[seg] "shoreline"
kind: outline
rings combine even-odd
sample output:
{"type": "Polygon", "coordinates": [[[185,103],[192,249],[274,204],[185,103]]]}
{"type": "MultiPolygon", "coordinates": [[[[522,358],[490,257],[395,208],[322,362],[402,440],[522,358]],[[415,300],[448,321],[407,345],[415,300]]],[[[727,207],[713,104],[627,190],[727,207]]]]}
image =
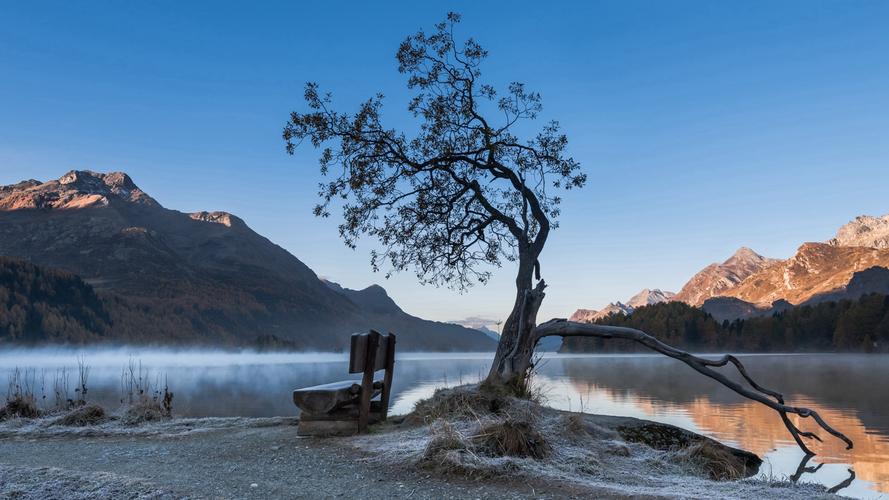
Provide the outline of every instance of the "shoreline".
{"type": "MultiPolygon", "coordinates": [[[[709,497],[742,498],[765,494],[785,498],[838,498],[818,486],[782,482],[771,484],[760,480],[716,481],[689,476],[666,475],[641,468],[631,472],[639,477],[619,476],[607,481],[582,482],[575,478],[522,473],[523,465],[536,466],[531,459],[509,459],[511,473],[497,477],[466,477],[415,467],[401,446],[429,437],[427,427],[390,423],[375,427],[370,434],[343,438],[301,438],[296,436],[297,417],[259,418],[235,417],[179,418],[128,426],[116,420],[86,427],[51,426],[54,416],[36,419],[14,419],[0,422],[0,497],[43,498],[49,494],[66,498],[114,498],[124,491],[133,498],[255,498],[352,496],[360,490],[365,498],[564,498],[591,496],[606,498],[705,498],[709,497]]],[[[627,417],[582,415],[597,425],[614,427],[629,422],[662,425],[627,417]]],[[[639,464],[651,463],[653,455],[643,451],[644,445],[628,443],[630,459],[639,464]]],[[[580,415],[557,411],[561,415],[580,415]]]]}

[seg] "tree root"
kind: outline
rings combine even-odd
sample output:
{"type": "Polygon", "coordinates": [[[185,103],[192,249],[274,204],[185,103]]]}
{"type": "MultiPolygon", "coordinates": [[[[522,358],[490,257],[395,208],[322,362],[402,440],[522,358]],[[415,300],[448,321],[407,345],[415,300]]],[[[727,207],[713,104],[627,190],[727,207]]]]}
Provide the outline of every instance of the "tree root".
{"type": "Polygon", "coordinates": [[[740,395],[770,407],[779,413],[784,424],[798,445],[806,455],[816,455],[806,445],[802,438],[821,441],[817,434],[801,430],[788,418],[788,414],[796,414],[803,418],[811,418],[825,431],[846,443],[848,449],[853,448],[853,443],[849,438],[826,423],[816,411],[806,408],[786,405],[782,394],[761,386],[751,378],[743,365],[734,355],[724,355],[717,359],[708,359],[699,357],[673,347],[640,330],[622,327],[572,322],[562,319],[553,319],[536,327],[533,331],[533,345],[542,338],[547,336],[612,338],[632,340],[662,354],[681,361],[700,373],[722,384],[740,395]],[[732,363],[753,390],[749,389],[730,379],[713,369],[725,366],[732,363]]]}

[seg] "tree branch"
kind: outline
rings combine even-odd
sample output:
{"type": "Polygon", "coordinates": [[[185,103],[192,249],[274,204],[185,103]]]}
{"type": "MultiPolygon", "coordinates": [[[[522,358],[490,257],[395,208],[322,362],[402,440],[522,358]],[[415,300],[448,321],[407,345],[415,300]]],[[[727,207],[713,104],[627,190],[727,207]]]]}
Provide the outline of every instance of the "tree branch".
{"type": "Polygon", "coordinates": [[[853,442],[845,435],[834,429],[823,420],[817,412],[811,409],[786,405],[782,394],[761,386],[750,377],[742,363],[735,356],[726,355],[714,360],[699,357],[666,344],[640,330],[629,328],[594,324],[571,322],[564,319],[553,319],[535,328],[533,334],[533,343],[546,336],[615,338],[631,340],[660,353],[683,362],[700,373],[722,384],[740,395],[769,407],[779,413],[785,425],[799,447],[808,455],[815,455],[805,444],[801,438],[821,440],[815,433],[802,431],[788,419],[788,414],[796,414],[803,418],[811,417],[822,429],[846,443],[849,450],[853,447],[853,442]],[[731,363],[753,390],[747,388],[712,369],[725,366],[731,363]]]}

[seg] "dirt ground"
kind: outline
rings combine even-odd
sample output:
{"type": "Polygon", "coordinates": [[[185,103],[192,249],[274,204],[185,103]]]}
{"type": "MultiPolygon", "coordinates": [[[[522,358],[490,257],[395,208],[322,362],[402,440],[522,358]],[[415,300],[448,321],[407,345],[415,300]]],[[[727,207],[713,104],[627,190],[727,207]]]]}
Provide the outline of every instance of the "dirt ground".
{"type": "Polygon", "coordinates": [[[460,499],[580,497],[590,492],[573,491],[569,485],[536,484],[532,482],[478,481],[441,478],[406,468],[381,467],[367,461],[343,439],[297,438],[294,423],[279,419],[266,425],[244,425],[243,419],[232,419],[231,424],[190,431],[171,429],[155,432],[146,429],[129,435],[86,430],[79,432],[0,433],[0,497],[20,499],[75,498],[364,498],[460,499]]]}

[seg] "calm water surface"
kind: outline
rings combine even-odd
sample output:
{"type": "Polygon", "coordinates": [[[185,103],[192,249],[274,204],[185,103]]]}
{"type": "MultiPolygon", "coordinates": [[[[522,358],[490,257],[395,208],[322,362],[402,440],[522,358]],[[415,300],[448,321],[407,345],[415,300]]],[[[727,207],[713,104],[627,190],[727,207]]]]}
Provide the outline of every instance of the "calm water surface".
{"type": "MultiPolygon", "coordinates": [[[[739,397],[675,360],[649,355],[548,355],[543,357],[535,382],[551,406],[568,410],[637,417],[673,424],[751,451],[766,459],[760,474],[787,478],[795,474],[803,457],[774,411],[739,397]]],[[[0,374],[5,380],[15,367],[30,368],[39,394],[42,378],[48,388],[60,368],[69,367],[73,386],[75,356],[81,354],[90,367],[89,398],[112,407],[120,401],[121,372],[131,359],[140,361],[145,378],[156,384],[166,379],[175,395],[174,413],[185,416],[272,416],[297,414],[289,393],[293,388],[348,379],[345,354],[296,354],[145,351],[121,349],[86,352],[35,350],[0,351],[0,374]]],[[[741,357],[752,375],[765,386],[784,392],[790,404],[811,407],[855,442],[855,449],[846,452],[842,443],[823,435],[825,443],[813,446],[819,455],[805,466],[819,467],[816,473],[804,473],[800,479],[833,486],[846,480],[854,471],[855,479],[841,494],[872,499],[889,496],[889,355],[749,355],[741,357]]],[[[436,388],[474,382],[486,374],[492,356],[481,354],[434,354],[400,353],[396,365],[392,401],[392,413],[407,413],[418,399],[429,396],[436,388]]],[[[802,429],[813,428],[803,420],[802,429]]]]}

